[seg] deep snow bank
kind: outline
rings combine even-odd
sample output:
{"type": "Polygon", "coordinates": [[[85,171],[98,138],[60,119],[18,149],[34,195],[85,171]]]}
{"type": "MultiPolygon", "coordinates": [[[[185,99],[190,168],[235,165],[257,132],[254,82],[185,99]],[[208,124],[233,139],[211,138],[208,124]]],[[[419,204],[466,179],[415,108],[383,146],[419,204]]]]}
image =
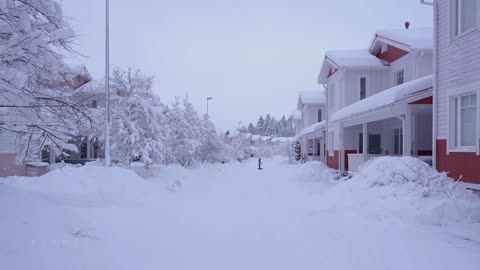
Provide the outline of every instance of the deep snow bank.
{"type": "Polygon", "coordinates": [[[433,224],[446,224],[454,222],[480,222],[480,199],[470,191],[466,190],[461,183],[456,182],[444,173],[439,173],[427,164],[418,159],[410,157],[380,157],[365,163],[348,181],[342,182],[329,191],[323,199],[325,207],[339,207],[368,214],[378,219],[398,218],[404,220],[406,219],[433,224]]]}

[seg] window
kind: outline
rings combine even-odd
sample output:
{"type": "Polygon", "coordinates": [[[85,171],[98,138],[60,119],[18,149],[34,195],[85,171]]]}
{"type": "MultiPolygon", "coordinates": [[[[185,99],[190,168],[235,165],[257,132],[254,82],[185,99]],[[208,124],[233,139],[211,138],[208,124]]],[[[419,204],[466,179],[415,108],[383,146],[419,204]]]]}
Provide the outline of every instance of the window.
{"type": "Polygon", "coordinates": [[[92,100],[92,108],[97,108],[97,100],[92,100]]]}
{"type": "Polygon", "coordinates": [[[404,75],[404,70],[402,69],[394,73],[394,84],[395,86],[399,85],[404,84],[405,80],[404,75]]]}
{"type": "Polygon", "coordinates": [[[476,27],[477,25],[478,10],[479,6],[476,0],[451,0],[452,2],[451,8],[452,26],[453,38],[463,33],[476,27]]]}
{"type": "Polygon", "coordinates": [[[402,155],[403,153],[403,128],[396,128],[394,129],[393,130],[393,154],[396,155],[402,155]]]}
{"type": "Polygon", "coordinates": [[[478,109],[477,102],[477,94],[471,93],[466,95],[460,96],[453,98],[452,102],[451,111],[451,124],[453,128],[451,131],[452,146],[456,148],[474,148],[477,143],[477,109],[478,109]]]}
{"type": "Polygon", "coordinates": [[[362,77],[361,79],[360,77],[360,100],[365,99],[366,97],[366,78],[362,77]]]}
{"type": "Polygon", "coordinates": [[[320,109],[318,109],[317,115],[318,113],[317,118],[319,123],[320,122],[322,121],[322,110],[320,109]]]}

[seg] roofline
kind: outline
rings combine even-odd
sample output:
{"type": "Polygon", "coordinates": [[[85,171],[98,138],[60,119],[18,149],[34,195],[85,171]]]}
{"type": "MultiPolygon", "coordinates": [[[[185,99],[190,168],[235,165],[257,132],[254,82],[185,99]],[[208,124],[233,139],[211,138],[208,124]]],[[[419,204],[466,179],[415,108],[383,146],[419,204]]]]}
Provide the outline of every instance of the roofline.
{"type": "Polygon", "coordinates": [[[410,98],[413,96],[421,95],[422,94],[427,93],[433,90],[433,86],[429,86],[429,87],[419,90],[394,102],[395,103],[388,104],[361,112],[352,114],[347,117],[339,118],[341,119],[329,120],[333,123],[336,123],[344,121],[348,118],[356,118],[369,113],[380,110],[385,108],[392,107],[392,106],[410,98]]]}
{"type": "Polygon", "coordinates": [[[393,39],[389,38],[376,34],[375,35],[372,40],[369,47],[369,51],[373,54],[373,48],[377,41],[382,41],[387,44],[389,44],[393,46],[408,52],[411,52],[415,50],[432,50],[433,52],[433,41],[432,44],[432,48],[415,48],[407,44],[397,41],[393,39]]]}

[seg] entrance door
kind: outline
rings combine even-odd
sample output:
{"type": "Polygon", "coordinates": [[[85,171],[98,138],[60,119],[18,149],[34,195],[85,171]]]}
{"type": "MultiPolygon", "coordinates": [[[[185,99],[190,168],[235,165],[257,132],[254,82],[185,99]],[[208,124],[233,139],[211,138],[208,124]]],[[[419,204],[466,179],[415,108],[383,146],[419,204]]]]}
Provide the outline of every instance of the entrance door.
{"type": "Polygon", "coordinates": [[[368,154],[381,154],[381,136],[377,134],[369,134],[369,141],[368,150],[368,154]]]}

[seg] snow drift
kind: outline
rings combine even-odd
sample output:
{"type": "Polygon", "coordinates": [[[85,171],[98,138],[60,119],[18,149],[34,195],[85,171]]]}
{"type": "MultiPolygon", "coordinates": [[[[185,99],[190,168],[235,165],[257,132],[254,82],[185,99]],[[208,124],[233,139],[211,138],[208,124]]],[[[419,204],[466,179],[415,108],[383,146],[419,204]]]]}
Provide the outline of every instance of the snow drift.
{"type": "Polygon", "coordinates": [[[411,221],[434,224],[438,225],[459,222],[469,222],[480,223],[480,200],[477,196],[463,187],[461,183],[450,178],[444,173],[439,173],[421,160],[411,157],[381,157],[366,162],[352,178],[347,181],[340,183],[330,190],[323,199],[324,207],[336,206],[366,214],[378,219],[384,219],[397,218],[404,223],[407,219],[411,221]]]}

